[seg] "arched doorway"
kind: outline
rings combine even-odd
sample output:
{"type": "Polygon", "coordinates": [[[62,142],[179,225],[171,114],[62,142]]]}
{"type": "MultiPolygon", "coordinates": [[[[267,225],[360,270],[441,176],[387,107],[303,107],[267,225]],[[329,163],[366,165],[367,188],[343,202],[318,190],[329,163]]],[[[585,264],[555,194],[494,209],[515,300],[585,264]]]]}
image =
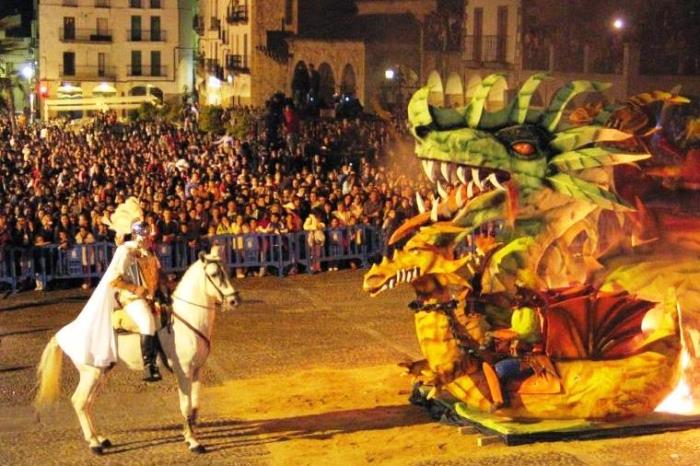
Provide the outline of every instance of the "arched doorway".
{"type": "Polygon", "coordinates": [[[319,102],[321,106],[331,105],[333,100],[333,95],[335,92],[335,79],[333,71],[330,65],[324,62],[319,66],[318,70],[320,77],[319,96],[319,102]]]}
{"type": "Polygon", "coordinates": [[[444,90],[441,77],[439,73],[434,69],[428,76],[427,85],[430,89],[429,96],[428,100],[431,105],[440,106],[444,106],[444,90]]]}
{"type": "Polygon", "coordinates": [[[505,106],[507,94],[508,86],[506,79],[499,79],[492,87],[488,95],[486,106],[487,111],[496,111],[501,109],[505,106]]]}
{"type": "Polygon", "coordinates": [[[445,88],[445,105],[449,107],[456,107],[464,104],[464,92],[461,78],[457,72],[453,72],[448,76],[445,88]]]}
{"type": "Polygon", "coordinates": [[[476,90],[480,85],[482,80],[479,74],[475,72],[475,74],[470,75],[466,82],[465,97],[466,95],[466,102],[469,102],[473,97],[476,90]]]}
{"type": "Polygon", "coordinates": [[[353,68],[351,64],[346,64],[343,69],[342,74],[340,90],[342,94],[346,94],[355,95],[356,91],[356,76],[353,68]]]}
{"type": "Polygon", "coordinates": [[[299,106],[303,102],[305,102],[310,89],[310,78],[308,69],[306,63],[303,61],[298,61],[294,68],[291,85],[293,98],[295,105],[299,106]]]}

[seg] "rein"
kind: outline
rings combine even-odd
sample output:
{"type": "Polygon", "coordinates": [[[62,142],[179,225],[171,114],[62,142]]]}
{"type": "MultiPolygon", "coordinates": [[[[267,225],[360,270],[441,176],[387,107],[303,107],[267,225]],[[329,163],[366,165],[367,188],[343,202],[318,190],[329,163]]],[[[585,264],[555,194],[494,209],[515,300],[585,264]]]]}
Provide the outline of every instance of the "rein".
{"type": "MultiPolygon", "coordinates": [[[[213,306],[191,302],[173,294],[172,298],[192,306],[208,310],[212,307],[221,307],[225,298],[236,295],[235,291],[229,294],[224,294],[218,286],[214,282],[210,276],[205,270],[205,276],[208,282],[212,285],[219,295],[221,302],[217,303],[213,306]]],[[[211,347],[211,343],[209,338],[191,324],[184,318],[175,312],[173,307],[170,311],[172,315],[180,321],[197,336],[203,340],[207,347],[207,351],[209,351],[211,347]]],[[[220,264],[218,264],[219,268],[223,272],[220,264]]]]}

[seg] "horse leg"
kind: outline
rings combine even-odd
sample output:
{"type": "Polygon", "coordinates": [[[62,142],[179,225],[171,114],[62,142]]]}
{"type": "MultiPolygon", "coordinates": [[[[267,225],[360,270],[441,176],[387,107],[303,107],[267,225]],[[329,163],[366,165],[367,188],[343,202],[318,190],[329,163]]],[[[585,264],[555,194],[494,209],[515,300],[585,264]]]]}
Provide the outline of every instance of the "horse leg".
{"type": "Polygon", "coordinates": [[[80,380],[78,385],[71,399],[71,401],[75,410],[85,439],[89,444],[90,450],[97,455],[104,453],[102,447],[96,436],[89,413],[87,409],[89,399],[91,394],[98,382],[101,375],[101,370],[97,368],[83,365],[79,368],[80,380]]]}
{"type": "MultiPolygon", "coordinates": [[[[94,403],[98,396],[102,391],[106,383],[107,376],[108,370],[101,373],[101,375],[93,390],[91,392],[88,398],[86,409],[88,415],[88,419],[90,420],[93,432],[97,432],[97,429],[94,428],[93,415],[93,409],[94,403]]],[[[112,446],[112,444],[110,440],[100,435],[95,435],[102,448],[108,448],[112,446]]]]}
{"type": "Polygon", "coordinates": [[[200,375],[201,371],[201,368],[198,368],[193,371],[192,385],[191,396],[191,411],[192,427],[196,426],[197,422],[198,413],[199,405],[199,397],[201,385],[200,375]]]}
{"type": "Polygon", "coordinates": [[[176,371],[176,376],[178,380],[178,384],[180,404],[180,409],[185,421],[183,428],[184,441],[188,444],[189,449],[194,453],[205,453],[205,448],[194,438],[194,424],[192,414],[192,379],[190,375],[191,371],[186,371],[180,367],[176,371]]]}

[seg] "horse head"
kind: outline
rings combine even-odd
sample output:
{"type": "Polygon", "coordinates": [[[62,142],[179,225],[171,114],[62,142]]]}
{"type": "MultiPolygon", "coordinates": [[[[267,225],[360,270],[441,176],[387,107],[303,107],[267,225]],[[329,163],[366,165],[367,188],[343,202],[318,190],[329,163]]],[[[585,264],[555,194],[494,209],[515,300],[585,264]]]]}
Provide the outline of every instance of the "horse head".
{"type": "Polygon", "coordinates": [[[206,292],[209,296],[222,304],[222,310],[226,311],[230,310],[239,305],[241,301],[239,293],[234,288],[229,274],[225,266],[218,246],[214,244],[208,254],[200,251],[199,259],[202,263],[204,273],[206,277],[207,286],[205,287],[206,292]]]}

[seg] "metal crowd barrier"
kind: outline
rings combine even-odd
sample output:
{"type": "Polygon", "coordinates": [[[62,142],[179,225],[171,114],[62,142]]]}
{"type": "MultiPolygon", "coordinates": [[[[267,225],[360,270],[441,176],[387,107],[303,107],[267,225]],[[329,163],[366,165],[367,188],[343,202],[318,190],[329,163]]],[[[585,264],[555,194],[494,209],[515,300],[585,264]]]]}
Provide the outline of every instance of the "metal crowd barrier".
{"type": "MultiPolygon", "coordinates": [[[[365,225],[333,229],[326,229],[321,237],[308,232],[277,234],[222,235],[203,238],[192,242],[180,241],[156,244],[154,249],[165,273],[183,272],[196,260],[200,251],[207,251],[211,244],[217,243],[222,249],[224,259],[230,270],[235,270],[262,267],[282,277],[293,269],[312,273],[314,264],[336,264],[352,261],[360,267],[365,267],[385,254],[385,239],[378,229],[365,225]]],[[[82,280],[98,278],[104,273],[116,248],[113,243],[101,243],[74,245],[67,249],[54,245],[30,248],[9,247],[0,251],[0,283],[4,283],[14,291],[23,281],[36,280],[44,286],[50,282],[60,280],[82,280]]]]}

